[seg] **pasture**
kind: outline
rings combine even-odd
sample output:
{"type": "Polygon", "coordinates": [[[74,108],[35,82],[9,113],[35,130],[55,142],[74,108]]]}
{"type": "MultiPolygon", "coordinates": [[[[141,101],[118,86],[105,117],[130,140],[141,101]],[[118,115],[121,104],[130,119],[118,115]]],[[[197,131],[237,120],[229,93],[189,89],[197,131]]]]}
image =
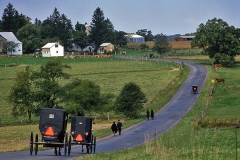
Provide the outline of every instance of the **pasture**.
{"type": "MultiPolygon", "coordinates": [[[[237,56],[237,61],[234,66],[224,67],[221,69],[214,70],[212,66],[212,60],[205,56],[199,55],[183,55],[179,52],[180,54],[172,58],[184,59],[198,62],[207,66],[209,70],[209,74],[204,87],[200,94],[200,98],[199,99],[193,108],[173,129],[154,140],[138,147],[120,152],[106,153],[85,156],[77,159],[85,159],[89,160],[94,159],[114,159],[118,160],[127,159],[184,159],[207,159],[230,160],[239,158],[240,152],[239,129],[234,128],[240,125],[239,122],[240,118],[239,111],[239,107],[240,99],[238,99],[239,92],[239,82],[240,78],[239,74],[240,64],[240,60],[237,56]],[[216,78],[224,78],[226,83],[211,83],[216,78]],[[202,115],[203,110],[207,114],[202,115]],[[212,94],[212,88],[214,88],[214,93],[212,94]]],[[[27,148],[29,134],[20,139],[8,134],[8,138],[6,135],[2,135],[1,140],[5,138],[5,141],[0,142],[3,149],[13,147],[13,150],[19,150],[20,145],[15,148],[13,143],[15,140],[19,141],[21,145],[23,145],[22,149],[27,148]],[[11,145],[8,144],[10,141],[11,145]]],[[[100,122],[103,129],[97,130],[97,137],[101,137],[101,135],[106,135],[110,132],[109,128],[110,124],[106,121],[96,121],[97,123],[92,127],[97,127],[100,122]]],[[[27,127],[31,131],[31,125],[27,125],[30,127],[20,126],[0,127],[1,134],[7,132],[16,135],[16,127],[20,131],[27,127]]],[[[169,93],[168,97],[161,96],[160,100],[155,101],[151,105],[152,107],[163,106],[166,101],[173,95],[169,93]]],[[[132,121],[124,120],[124,125],[127,126],[141,121],[145,116],[137,120],[132,121]]],[[[173,92],[174,95],[174,89],[171,87],[164,91],[173,92]]],[[[76,76],[85,76],[76,73],[76,76]]],[[[142,56],[147,53],[141,53],[142,56]]],[[[146,133],[146,142],[148,136],[146,133]]],[[[34,124],[33,127],[38,128],[34,124]]],[[[135,61],[138,62],[145,62],[143,61],[135,61]]],[[[150,61],[145,64],[151,63],[150,61]]],[[[136,52],[134,49],[133,53],[136,52]]],[[[71,61],[70,63],[75,63],[71,61]]],[[[179,86],[174,83],[174,85],[179,86]]]]}
{"type": "MultiPolygon", "coordinates": [[[[62,56],[61,60],[65,63],[71,66],[71,70],[64,70],[71,75],[71,79],[74,78],[89,79],[93,81],[101,87],[101,93],[111,93],[117,96],[124,85],[124,84],[132,81],[139,85],[148,98],[148,102],[145,107],[147,108],[151,106],[154,110],[158,110],[162,106],[170,99],[177,89],[188,73],[187,69],[184,77],[180,76],[180,70],[178,64],[167,63],[158,61],[154,62],[140,59],[139,60],[123,59],[110,59],[90,58],[86,59],[77,57],[76,59],[64,59],[62,56]],[[172,90],[170,86],[176,86],[172,90]],[[162,102],[157,102],[160,98],[162,102]],[[177,80],[181,78],[181,82],[177,80]]],[[[34,117],[34,124],[29,124],[26,117],[13,118],[11,114],[11,105],[6,101],[6,97],[15,76],[17,72],[24,70],[27,65],[36,70],[43,64],[50,60],[54,60],[54,58],[36,58],[28,56],[24,56],[22,57],[0,57],[0,75],[1,73],[0,84],[2,88],[0,91],[1,98],[0,103],[0,108],[5,111],[0,113],[0,132],[2,133],[0,136],[0,152],[7,151],[15,151],[27,149],[28,151],[30,131],[37,133],[39,132],[38,127],[38,117],[34,117]],[[15,142],[19,142],[16,146],[15,142]]],[[[102,115],[101,117],[94,117],[95,124],[93,128],[96,133],[97,138],[105,136],[111,133],[109,130],[112,120],[116,120],[120,115],[114,115],[114,113],[110,113],[110,121],[107,120],[107,116],[102,115]]],[[[141,119],[133,120],[123,120],[125,127],[129,126],[138,122],[145,118],[145,110],[143,110],[141,119]]],[[[68,82],[66,80],[62,80],[59,82],[63,85],[68,82]]]]}
{"type": "MultiPolygon", "coordinates": [[[[193,61],[197,61],[207,66],[209,70],[209,74],[204,87],[200,94],[200,98],[199,99],[193,108],[173,129],[152,141],[143,145],[127,150],[119,152],[107,153],[103,153],[95,155],[89,155],[77,158],[86,160],[97,159],[101,160],[110,159],[122,160],[123,159],[166,159],[164,160],[173,159],[185,160],[188,159],[211,159],[226,160],[239,159],[240,151],[239,145],[240,129],[235,127],[240,126],[240,121],[239,108],[240,100],[238,96],[240,93],[239,89],[240,74],[239,76],[240,64],[239,57],[237,57],[237,61],[233,66],[225,67],[215,70],[212,66],[212,61],[207,56],[205,59],[194,56],[183,57],[179,56],[182,59],[188,59],[193,61]],[[217,77],[225,79],[225,83],[211,83],[217,77]],[[203,110],[207,114],[202,115],[203,110]],[[214,88],[214,91],[212,95],[212,88],[214,88]]],[[[148,136],[146,133],[146,142],[148,136]]]]}

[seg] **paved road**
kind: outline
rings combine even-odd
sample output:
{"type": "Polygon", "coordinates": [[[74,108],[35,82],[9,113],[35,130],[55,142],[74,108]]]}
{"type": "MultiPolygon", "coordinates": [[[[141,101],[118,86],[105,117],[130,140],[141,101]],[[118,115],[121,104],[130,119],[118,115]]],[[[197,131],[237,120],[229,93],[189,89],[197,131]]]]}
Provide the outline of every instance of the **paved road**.
{"type": "MultiPolygon", "coordinates": [[[[162,134],[170,129],[178,123],[184,115],[185,115],[189,112],[196,102],[197,99],[201,93],[201,90],[207,76],[208,72],[207,68],[200,64],[193,62],[183,61],[183,63],[189,67],[191,71],[187,79],[180,88],[174,96],[159,112],[155,113],[155,120],[144,121],[138,124],[126,129],[122,131],[122,135],[112,136],[97,140],[96,152],[110,152],[134,147],[142,144],[162,134]],[[197,85],[198,87],[199,94],[191,94],[192,85],[197,85]]],[[[53,150],[39,151],[37,156],[30,156],[28,152],[1,153],[0,154],[0,160],[5,159],[11,160],[12,159],[26,160],[31,159],[37,160],[44,159],[49,159],[53,160],[58,159],[71,159],[85,154],[81,153],[81,146],[74,146],[70,156],[54,156],[53,150]]],[[[182,63],[182,61],[174,60],[174,62],[178,63],[182,63]]],[[[168,61],[173,62],[173,60],[163,60],[168,61]]]]}

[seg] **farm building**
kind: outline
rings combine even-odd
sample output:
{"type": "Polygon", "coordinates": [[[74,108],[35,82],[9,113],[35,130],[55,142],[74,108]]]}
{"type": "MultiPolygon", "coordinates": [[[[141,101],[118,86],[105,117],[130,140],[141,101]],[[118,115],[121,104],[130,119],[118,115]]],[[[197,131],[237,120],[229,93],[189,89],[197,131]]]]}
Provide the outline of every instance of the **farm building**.
{"type": "Polygon", "coordinates": [[[139,35],[133,34],[128,34],[130,35],[125,35],[125,36],[127,39],[128,43],[138,43],[141,42],[139,43],[145,42],[145,41],[144,37],[139,35]]]}
{"type": "Polygon", "coordinates": [[[103,43],[102,45],[101,43],[99,50],[98,48],[98,53],[103,53],[104,51],[108,52],[112,52],[114,49],[114,45],[110,43],[103,43]]]}
{"type": "Polygon", "coordinates": [[[81,47],[74,43],[72,43],[71,48],[69,47],[67,48],[69,52],[70,51],[79,51],[92,52],[94,49],[94,47],[90,45],[85,47],[86,48],[81,49],[81,47]]]}
{"type": "Polygon", "coordinates": [[[7,51],[7,55],[20,55],[24,54],[22,52],[22,42],[18,40],[12,32],[0,32],[0,52],[2,52],[3,51],[4,43],[11,42],[15,42],[13,43],[17,44],[17,48],[16,46],[14,50],[13,48],[13,51],[7,51]]]}
{"type": "Polygon", "coordinates": [[[64,56],[64,47],[58,43],[48,43],[42,47],[42,57],[51,57],[64,56]]]}
{"type": "Polygon", "coordinates": [[[195,38],[195,36],[179,36],[177,39],[177,41],[192,41],[193,38],[195,38]]]}

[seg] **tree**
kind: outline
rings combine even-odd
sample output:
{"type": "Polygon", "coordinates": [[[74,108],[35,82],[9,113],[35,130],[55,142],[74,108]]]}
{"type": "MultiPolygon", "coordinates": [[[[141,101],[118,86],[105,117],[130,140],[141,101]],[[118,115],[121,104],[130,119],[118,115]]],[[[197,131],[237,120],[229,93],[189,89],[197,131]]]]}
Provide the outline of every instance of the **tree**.
{"type": "Polygon", "coordinates": [[[16,34],[18,29],[22,27],[26,24],[30,22],[30,18],[26,16],[25,16],[22,14],[19,15],[18,11],[15,9],[11,3],[10,2],[4,10],[2,17],[2,30],[6,32],[14,32],[12,33],[16,34]]]}
{"type": "Polygon", "coordinates": [[[45,20],[43,22],[41,26],[41,35],[43,39],[54,39],[62,43],[63,43],[65,48],[70,47],[71,43],[72,33],[73,28],[72,27],[71,20],[67,18],[68,17],[64,14],[61,15],[57,8],[55,8],[52,15],[45,20]]]}
{"type": "Polygon", "coordinates": [[[137,34],[144,37],[145,38],[147,34],[147,29],[141,29],[137,31],[136,34],[137,34]]]}
{"type": "Polygon", "coordinates": [[[6,52],[11,52],[11,56],[13,51],[14,52],[16,47],[17,47],[20,45],[12,41],[6,41],[8,42],[4,43],[4,48],[3,46],[4,50],[8,51],[6,52]]]}
{"type": "Polygon", "coordinates": [[[34,23],[36,26],[41,26],[42,23],[40,19],[39,21],[36,17],[34,23]]]}
{"type": "Polygon", "coordinates": [[[106,20],[105,18],[102,10],[98,7],[94,12],[92,19],[91,25],[90,36],[90,41],[95,44],[95,49],[98,49],[101,44],[105,42],[113,43],[114,45],[115,41],[115,34],[114,27],[112,23],[108,18],[106,20]]]}
{"type": "Polygon", "coordinates": [[[116,44],[118,44],[121,48],[122,45],[126,45],[127,43],[127,38],[125,37],[126,33],[122,31],[117,32],[119,31],[115,31],[116,39],[116,44]]]}
{"type": "Polygon", "coordinates": [[[73,42],[79,46],[81,46],[79,47],[83,50],[86,46],[87,48],[88,42],[88,37],[86,33],[84,32],[86,31],[75,31],[73,35],[73,42]]]}
{"type": "Polygon", "coordinates": [[[141,29],[137,31],[136,34],[143,36],[146,42],[149,41],[153,41],[153,37],[154,37],[152,34],[151,30],[143,29],[141,29]]]}
{"type": "Polygon", "coordinates": [[[63,91],[62,88],[58,82],[58,79],[68,79],[69,75],[67,73],[63,73],[65,68],[70,68],[70,66],[62,64],[63,63],[59,60],[54,60],[56,61],[49,61],[45,64],[41,66],[40,71],[37,71],[33,72],[33,76],[32,77],[34,82],[35,92],[35,100],[37,104],[37,112],[39,112],[40,108],[44,107],[47,108],[61,108],[63,107],[59,105],[61,100],[60,101],[60,96],[63,91]]]}
{"type": "Polygon", "coordinates": [[[162,34],[160,34],[159,36],[158,34],[157,40],[154,44],[153,48],[151,48],[161,55],[165,53],[171,49],[171,46],[169,42],[168,41],[166,36],[162,34]]]}
{"type": "Polygon", "coordinates": [[[70,47],[68,46],[72,45],[70,40],[72,36],[72,32],[73,28],[72,27],[71,20],[67,18],[68,17],[64,14],[62,14],[60,18],[60,24],[57,25],[59,25],[58,28],[58,32],[59,38],[62,42],[63,43],[65,48],[70,47]]]}
{"type": "Polygon", "coordinates": [[[74,81],[68,84],[64,87],[64,93],[66,93],[66,95],[63,95],[64,99],[64,103],[65,102],[67,107],[64,108],[70,113],[74,115],[84,115],[87,113],[91,113],[91,112],[96,110],[97,108],[101,106],[100,91],[100,87],[93,82],[89,80],[74,80],[74,81]]]}
{"type": "Polygon", "coordinates": [[[107,18],[108,19],[104,20],[104,24],[103,31],[104,32],[103,37],[103,42],[108,42],[114,44],[115,44],[115,42],[116,40],[114,27],[111,21],[107,18]]]}
{"type": "Polygon", "coordinates": [[[150,47],[145,44],[141,44],[140,46],[140,50],[145,51],[147,50],[145,49],[150,49],[148,48],[150,47]]]}
{"type": "Polygon", "coordinates": [[[77,22],[75,26],[75,30],[78,31],[84,31],[85,33],[86,28],[84,24],[80,24],[77,20],[77,22]]]}
{"type": "Polygon", "coordinates": [[[118,112],[123,113],[126,117],[131,118],[137,118],[140,114],[140,112],[143,108],[143,103],[147,103],[147,99],[145,95],[141,90],[140,87],[133,82],[131,82],[126,84],[125,84],[119,95],[116,99],[115,103],[116,109],[118,112]]]}
{"type": "Polygon", "coordinates": [[[154,37],[152,34],[153,33],[149,30],[148,32],[147,30],[147,34],[145,38],[145,41],[153,41],[154,37]]]}
{"type": "Polygon", "coordinates": [[[30,122],[31,122],[31,118],[33,111],[34,113],[35,107],[34,98],[33,87],[31,79],[32,71],[30,68],[31,67],[26,67],[25,71],[23,71],[19,72],[14,80],[14,82],[12,88],[11,88],[8,96],[8,100],[12,105],[13,103],[12,112],[13,116],[17,117],[18,116],[25,116],[27,115],[30,122]]]}
{"type": "Polygon", "coordinates": [[[202,53],[208,55],[210,58],[215,60],[215,63],[230,64],[234,63],[235,57],[238,53],[239,55],[240,44],[238,30],[234,28],[236,27],[230,26],[227,23],[221,19],[213,18],[215,19],[209,20],[205,24],[201,23],[195,34],[195,38],[193,40],[191,44],[191,47],[198,47],[203,48],[202,53]]]}
{"type": "Polygon", "coordinates": [[[33,53],[35,49],[39,48],[40,46],[41,48],[41,42],[40,31],[38,27],[36,25],[32,24],[28,24],[18,30],[17,35],[20,40],[23,44],[23,48],[26,52],[33,53]]]}
{"type": "Polygon", "coordinates": [[[95,47],[95,49],[99,48],[100,44],[101,45],[103,41],[103,33],[104,35],[103,31],[104,19],[105,19],[103,11],[98,7],[94,12],[93,16],[92,17],[91,27],[90,34],[91,41],[94,43],[95,47]]]}

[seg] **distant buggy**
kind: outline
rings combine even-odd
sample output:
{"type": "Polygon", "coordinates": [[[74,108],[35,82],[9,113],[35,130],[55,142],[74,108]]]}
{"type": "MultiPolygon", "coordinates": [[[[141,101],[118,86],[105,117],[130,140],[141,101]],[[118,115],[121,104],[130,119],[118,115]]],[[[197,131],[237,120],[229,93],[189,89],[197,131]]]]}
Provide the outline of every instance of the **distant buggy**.
{"type": "Polygon", "coordinates": [[[71,130],[68,143],[68,155],[70,155],[71,151],[71,146],[74,145],[82,145],[82,152],[84,152],[84,150],[83,146],[86,146],[86,152],[89,153],[95,153],[96,145],[96,137],[93,136],[92,131],[92,118],[90,118],[82,116],[74,116],[76,117],[71,117],[71,130]]]}
{"type": "Polygon", "coordinates": [[[42,108],[40,112],[40,116],[39,129],[41,134],[42,140],[40,143],[38,140],[38,134],[36,134],[35,141],[33,139],[33,132],[30,133],[30,155],[32,155],[33,151],[33,145],[35,145],[35,155],[37,155],[38,149],[38,145],[43,145],[43,147],[51,147],[55,148],[54,153],[56,155],[61,155],[61,150],[63,147],[64,151],[64,155],[66,156],[68,148],[68,136],[66,130],[67,126],[68,114],[65,110],[48,108],[42,108]]]}
{"type": "Polygon", "coordinates": [[[198,92],[198,86],[197,85],[193,85],[192,88],[191,94],[192,93],[193,94],[197,94],[198,92]]]}

